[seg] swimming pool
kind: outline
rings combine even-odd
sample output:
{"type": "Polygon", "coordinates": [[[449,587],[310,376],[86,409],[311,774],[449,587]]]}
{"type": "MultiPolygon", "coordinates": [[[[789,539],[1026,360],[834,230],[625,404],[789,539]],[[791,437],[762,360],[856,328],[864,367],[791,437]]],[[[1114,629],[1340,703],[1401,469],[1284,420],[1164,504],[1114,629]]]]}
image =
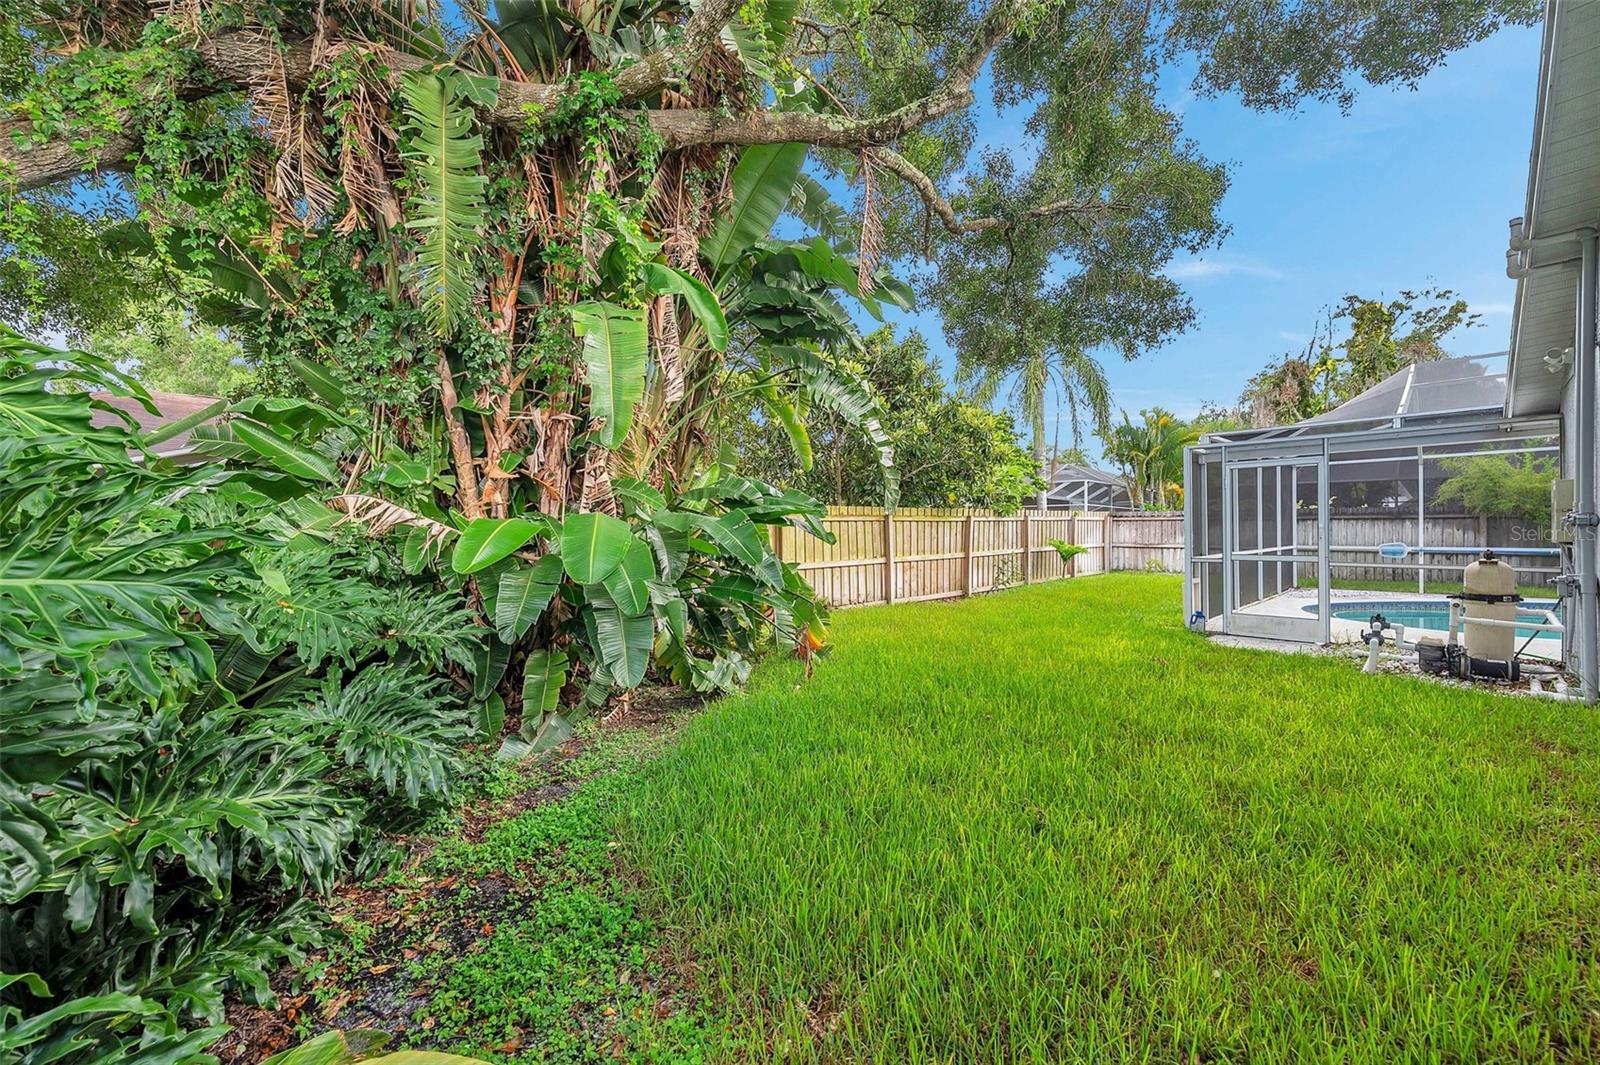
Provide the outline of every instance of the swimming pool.
{"type": "MultiPolygon", "coordinates": [[[[1332,618],[1361,623],[1369,622],[1374,613],[1381,613],[1389,623],[1403,625],[1408,629],[1416,628],[1447,633],[1449,625],[1448,603],[1444,601],[1362,600],[1336,602],[1332,604],[1332,618]]],[[[1539,623],[1544,620],[1543,607],[1529,610],[1530,602],[1524,601],[1517,613],[1517,621],[1539,623]]],[[[1517,638],[1537,637],[1559,639],[1558,634],[1519,627],[1516,631],[1517,638]]],[[[1303,608],[1306,612],[1316,614],[1317,606],[1313,604],[1303,608]]]]}

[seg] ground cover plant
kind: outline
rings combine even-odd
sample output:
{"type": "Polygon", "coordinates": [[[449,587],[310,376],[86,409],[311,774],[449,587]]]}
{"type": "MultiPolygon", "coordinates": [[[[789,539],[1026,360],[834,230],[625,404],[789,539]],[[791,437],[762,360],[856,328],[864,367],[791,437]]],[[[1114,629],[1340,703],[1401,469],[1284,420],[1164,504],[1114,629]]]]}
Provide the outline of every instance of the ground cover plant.
{"type": "Polygon", "coordinates": [[[763,667],[748,694],[719,702],[690,724],[625,800],[624,851],[707,968],[702,981],[727,1004],[743,1050],[753,1060],[1006,1061],[1592,1060],[1600,1051],[1600,739],[1594,719],[1565,704],[1466,692],[1409,678],[1363,676],[1348,661],[1225,648],[1182,630],[1176,578],[1118,574],[1021,589],[964,602],[850,610],[838,620],[839,652],[803,684],[797,665],[763,667]]]}
{"type": "Polygon", "coordinates": [[[660,752],[672,729],[701,700],[653,688],[623,718],[600,730],[592,720],[543,759],[515,763],[479,755],[470,759],[463,805],[401,841],[401,855],[390,865],[337,890],[329,903],[338,935],[293,970],[279,973],[280,1005],[264,1009],[237,1002],[227,1017],[236,1030],[214,1049],[225,1063],[249,1063],[330,1029],[383,1039],[392,1048],[452,1051],[491,1061],[583,1062],[615,1059],[687,1063],[720,1059],[731,1042],[714,1004],[701,1001],[686,977],[691,967],[672,953],[671,941],[616,860],[615,808],[637,784],[640,767],[660,752]]]}

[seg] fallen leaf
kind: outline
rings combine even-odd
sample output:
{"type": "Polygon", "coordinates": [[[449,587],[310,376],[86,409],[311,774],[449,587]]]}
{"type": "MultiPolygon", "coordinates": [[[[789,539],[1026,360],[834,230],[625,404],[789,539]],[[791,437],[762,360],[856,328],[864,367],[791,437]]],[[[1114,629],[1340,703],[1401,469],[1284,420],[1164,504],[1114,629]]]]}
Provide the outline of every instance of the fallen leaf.
{"type": "Polygon", "coordinates": [[[351,997],[350,993],[344,993],[337,996],[326,1004],[322,1012],[322,1020],[331,1022],[348,1003],[351,997]]]}
{"type": "Polygon", "coordinates": [[[373,974],[380,974],[388,971],[394,967],[392,963],[390,964],[384,964],[374,965],[369,967],[369,972],[373,974]]]}

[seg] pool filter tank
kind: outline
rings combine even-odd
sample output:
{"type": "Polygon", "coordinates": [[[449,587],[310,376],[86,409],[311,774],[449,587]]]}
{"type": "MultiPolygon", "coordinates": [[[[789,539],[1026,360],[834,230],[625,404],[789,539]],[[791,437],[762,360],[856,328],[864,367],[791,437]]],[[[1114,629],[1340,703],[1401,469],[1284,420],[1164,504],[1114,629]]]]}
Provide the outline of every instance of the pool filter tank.
{"type": "MultiPolygon", "coordinates": [[[[1464,571],[1462,599],[1464,617],[1469,620],[1475,618],[1514,622],[1517,612],[1516,577],[1512,567],[1494,555],[1491,550],[1485,550],[1481,558],[1468,565],[1464,571]]],[[[1515,628],[1466,624],[1464,628],[1464,640],[1468,658],[1510,663],[1515,653],[1515,628]]]]}

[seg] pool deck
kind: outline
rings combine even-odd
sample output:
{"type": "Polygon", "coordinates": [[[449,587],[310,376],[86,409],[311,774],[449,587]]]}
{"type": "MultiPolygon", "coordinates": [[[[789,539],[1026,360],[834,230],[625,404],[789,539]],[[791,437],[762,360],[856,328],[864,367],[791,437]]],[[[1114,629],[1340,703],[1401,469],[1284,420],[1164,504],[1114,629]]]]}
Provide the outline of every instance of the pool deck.
{"type": "MultiPolygon", "coordinates": [[[[1234,611],[1259,617],[1307,618],[1306,606],[1316,604],[1317,590],[1296,588],[1286,591],[1234,611]]],[[[1441,595],[1382,591],[1335,589],[1330,591],[1332,608],[1338,609],[1340,604],[1368,601],[1381,601],[1385,603],[1413,603],[1437,605],[1446,601],[1441,595]]],[[[1337,645],[1358,643],[1366,621],[1353,621],[1335,617],[1330,619],[1330,644],[1337,645]]],[[[1559,661],[1561,657],[1560,639],[1540,637],[1531,640],[1521,654],[1559,661]]],[[[1221,618],[1208,621],[1208,628],[1220,629],[1221,618]]],[[[1440,630],[1424,630],[1437,635],[1444,635],[1440,630]]],[[[1521,649],[1525,638],[1518,638],[1517,646],[1521,649]]]]}

